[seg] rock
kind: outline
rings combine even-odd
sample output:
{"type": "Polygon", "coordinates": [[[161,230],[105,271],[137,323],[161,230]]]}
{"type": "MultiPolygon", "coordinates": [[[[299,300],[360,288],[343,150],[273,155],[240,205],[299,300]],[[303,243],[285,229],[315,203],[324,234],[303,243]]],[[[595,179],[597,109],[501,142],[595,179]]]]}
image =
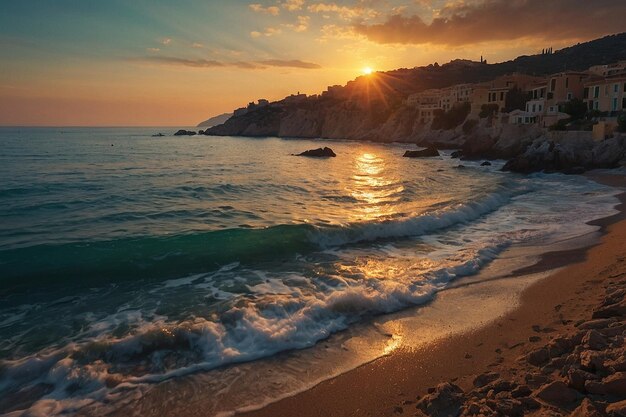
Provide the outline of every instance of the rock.
{"type": "Polygon", "coordinates": [[[153,134],[152,137],[161,137],[165,136],[165,135],[161,133],[156,133],[158,134],[153,134]]]}
{"type": "Polygon", "coordinates": [[[174,133],[174,136],[192,136],[197,134],[197,133],[193,131],[189,131],[182,129],[181,129],[174,133]]]}
{"type": "Polygon", "coordinates": [[[200,135],[204,135],[204,130],[199,130],[198,133],[200,135]]]}
{"type": "Polygon", "coordinates": [[[332,150],[331,148],[325,147],[323,148],[319,148],[311,150],[308,150],[296,155],[297,156],[318,157],[336,157],[336,155],[332,150]]]}
{"type": "Polygon", "coordinates": [[[601,354],[597,352],[587,350],[580,353],[580,364],[583,369],[590,372],[594,372],[599,371],[605,369],[604,363],[606,358],[601,354]]]}
{"type": "Polygon", "coordinates": [[[604,395],[612,395],[621,398],[626,398],[626,372],[619,372],[604,378],[601,382],[591,381],[587,381],[585,384],[585,388],[589,393],[604,395]]]}
{"type": "Polygon", "coordinates": [[[540,366],[546,363],[550,358],[549,352],[547,348],[540,348],[540,349],[530,352],[526,357],[527,362],[535,366],[540,366]]]}
{"type": "Polygon", "coordinates": [[[582,340],[582,343],[585,348],[593,350],[600,350],[606,347],[608,343],[605,337],[597,331],[592,329],[588,331],[582,340]]]}
{"type": "Polygon", "coordinates": [[[555,405],[567,405],[572,403],[578,399],[579,395],[576,391],[570,388],[563,382],[558,380],[541,386],[533,395],[535,397],[547,403],[555,405]]]}
{"type": "Polygon", "coordinates": [[[598,408],[592,401],[587,398],[584,398],[580,405],[570,414],[570,417],[602,417],[602,414],[598,408]]]}
{"type": "Polygon", "coordinates": [[[597,319],[588,321],[581,324],[577,326],[580,330],[600,329],[608,327],[608,326],[616,321],[616,318],[609,318],[607,319],[597,319]]]}
{"type": "Polygon", "coordinates": [[[578,391],[583,392],[585,391],[585,382],[588,380],[597,380],[598,378],[596,375],[582,370],[573,368],[568,371],[567,375],[568,381],[568,385],[572,388],[578,391]]]}
{"type": "Polygon", "coordinates": [[[481,166],[490,166],[492,165],[491,162],[487,161],[483,161],[485,162],[481,163],[481,166]]]}
{"type": "Polygon", "coordinates": [[[499,378],[499,374],[494,372],[490,372],[479,375],[475,378],[473,382],[474,387],[480,388],[499,378]]]}
{"type": "Polygon", "coordinates": [[[573,347],[572,342],[568,339],[563,337],[559,337],[554,339],[549,343],[547,347],[550,358],[554,358],[560,356],[571,351],[573,347]]]}
{"type": "Polygon", "coordinates": [[[609,404],[606,408],[606,413],[611,417],[626,417],[626,400],[624,400],[611,404],[609,404]]]}
{"type": "Polygon", "coordinates": [[[622,317],[626,316],[626,302],[622,300],[622,302],[610,305],[607,306],[594,311],[592,315],[593,319],[601,318],[622,317]]]}
{"type": "Polygon", "coordinates": [[[417,158],[424,157],[436,157],[440,156],[440,155],[437,149],[433,147],[429,147],[422,150],[414,151],[407,150],[404,154],[403,157],[417,158]]]}
{"type": "Polygon", "coordinates": [[[465,401],[465,397],[463,391],[456,385],[447,382],[438,385],[433,392],[425,396],[417,402],[416,407],[419,410],[432,417],[454,417],[458,416],[465,401]]]}
{"type": "Polygon", "coordinates": [[[462,151],[458,150],[451,153],[451,159],[456,159],[461,157],[462,155],[462,151]]]}
{"type": "Polygon", "coordinates": [[[528,386],[524,385],[520,385],[511,391],[511,396],[514,398],[526,397],[530,395],[532,392],[531,390],[528,386]]]}

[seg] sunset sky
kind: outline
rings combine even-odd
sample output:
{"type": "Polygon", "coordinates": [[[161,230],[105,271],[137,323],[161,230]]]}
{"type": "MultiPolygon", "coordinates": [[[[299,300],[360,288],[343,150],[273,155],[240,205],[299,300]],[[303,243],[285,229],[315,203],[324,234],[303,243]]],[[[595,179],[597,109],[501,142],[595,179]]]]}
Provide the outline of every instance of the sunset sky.
{"type": "Polygon", "coordinates": [[[311,0],[178,0],[107,0],[0,0],[0,125],[188,126],[260,98],[277,99],[298,91],[310,94],[319,93],[331,84],[342,84],[362,74],[364,67],[382,70],[446,62],[457,57],[478,60],[482,54],[489,62],[499,62],[551,46],[556,49],[577,42],[625,31],[626,2],[622,0],[356,0],[331,2],[311,0]]]}

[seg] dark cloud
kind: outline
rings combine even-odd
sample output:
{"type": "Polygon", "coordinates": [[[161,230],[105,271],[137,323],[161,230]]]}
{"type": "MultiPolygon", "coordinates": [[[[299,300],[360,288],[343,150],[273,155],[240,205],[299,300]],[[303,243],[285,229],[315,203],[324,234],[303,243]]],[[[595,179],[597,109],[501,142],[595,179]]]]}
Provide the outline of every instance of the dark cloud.
{"type": "Polygon", "coordinates": [[[264,65],[275,67],[287,67],[292,68],[313,69],[320,69],[321,67],[320,65],[313,63],[306,62],[299,60],[266,60],[258,62],[259,64],[264,65]]]}
{"type": "Polygon", "coordinates": [[[551,41],[570,40],[581,40],[625,31],[626,1],[622,0],[486,0],[475,3],[465,3],[461,2],[443,8],[440,15],[431,22],[426,24],[419,16],[408,16],[394,15],[389,17],[385,23],[371,25],[355,24],[355,30],[374,42],[383,43],[418,44],[428,43],[454,46],[491,41],[502,41],[526,38],[530,39],[551,41]]]}
{"type": "Polygon", "coordinates": [[[268,67],[298,68],[303,69],[321,69],[320,65],[299,60],[280,60],[276,59],[260,61],[245,61],[225,62],[213,60],[201,59],[189,59],[165,56],[145,56],[134,61],[147,62],[167,65],[184,66],[198,68],[219,68],[232,67],[244,69],[264,69],[268,67]]]}

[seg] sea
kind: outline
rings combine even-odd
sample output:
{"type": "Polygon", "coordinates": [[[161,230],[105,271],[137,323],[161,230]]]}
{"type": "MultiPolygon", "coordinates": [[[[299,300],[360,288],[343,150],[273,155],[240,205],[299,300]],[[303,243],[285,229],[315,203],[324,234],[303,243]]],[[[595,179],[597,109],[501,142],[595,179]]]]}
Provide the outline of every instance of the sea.
{"type": "MultiPolygon", "coordinates": [[[[444,151],[439,158],[402,158],[403,153],[416,145],[320,140],[195,136],[173,137],[174,128],[0,128],[0,416],[108,415],[126,409],[121,415],[150,415],[139,403],[165,385],[204,399],[203,415],[227,415],[281,398],[390,351],[390,343],[361,336],[359,354],[347,360],[346,334],[354,338],[374,320],[400,312],[424,311],[460,279],[475,276],[514,248],[551,247],[598,234],[598,227],[587,223],[616,213],[618,191],[580,176],[553,174],[520,175],[500,171],[504,162],[460,161],[444,151]],[[301,151],[330,146],[338,157],[321,159],[293,156],[301,151]],[[329,365],[316,373],[309,367],[317,360],[329,365]],[[232,390],[254,390],[238,397],[232,390]]],[[[512,272],[502,270],[502,280],[512,272]]]]}

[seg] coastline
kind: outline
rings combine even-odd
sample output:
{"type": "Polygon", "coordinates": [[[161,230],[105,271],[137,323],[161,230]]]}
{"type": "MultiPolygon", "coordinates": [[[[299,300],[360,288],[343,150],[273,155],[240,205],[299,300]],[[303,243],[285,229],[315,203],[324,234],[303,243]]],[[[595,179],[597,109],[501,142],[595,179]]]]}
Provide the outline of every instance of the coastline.
{"type": "MultiPolygon", "coordinates": [[[[515,273],[533,273],[562,266],[564,257],[570,264],[543,279],[537,280],[522,292],[519,305],[494,321],[473,330],[436,340],[420,349],[409,351],[401,349],[367,364],[320,383],[311,389],[268,405],[262,409],[240,414],[248,417],[281,416],[308,416],[415,415],[415,403],[429,388],[450,380],[465,390],[471,389],[475,376],[491,371],[497,372],[504,379],[514,379],[519,371],[520,358],[555,338],[576,333],[576,322],[591,320],[591,312],[603,298],[606,286],[611,279],[626,275],[626,266],[618,262],[626,253],[626,234],[625,195],[621,194],[618,214],[593,222],[603,233],[600,243],[586,248],[562,252],[546,252],[533,267],[525,268],[515,273]]],[[[603,184],[622,188],[626,186],[626,177],[622,175],[590,173],[588,177],[603,184]]]]}

